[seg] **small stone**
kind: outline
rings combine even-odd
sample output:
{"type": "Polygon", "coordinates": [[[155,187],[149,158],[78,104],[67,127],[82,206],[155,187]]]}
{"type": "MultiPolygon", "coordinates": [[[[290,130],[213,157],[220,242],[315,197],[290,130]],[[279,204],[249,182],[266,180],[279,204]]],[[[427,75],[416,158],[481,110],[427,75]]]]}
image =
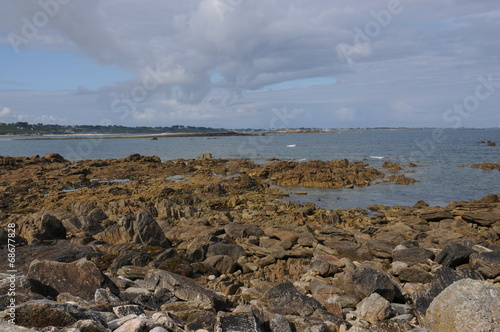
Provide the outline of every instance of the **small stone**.
{"type": "Polygon", "coordinates": [[[385,299],[377,293],[373,293],[368,297],[363,300],[357,305],[357,309],[356,311],[359,318],[368,322],[375,324],[380,321],[382,321],[389,317],[391,313],[391,307],[390,302],[385,299]]]}

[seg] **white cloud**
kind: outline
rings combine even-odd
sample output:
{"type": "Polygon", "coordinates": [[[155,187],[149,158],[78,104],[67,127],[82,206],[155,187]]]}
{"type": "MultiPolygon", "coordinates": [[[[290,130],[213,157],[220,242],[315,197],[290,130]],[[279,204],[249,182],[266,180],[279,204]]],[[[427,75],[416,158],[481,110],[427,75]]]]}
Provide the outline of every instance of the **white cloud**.
{"type": "Polygon", "coordinates": [[[341,121],[351,121],[355,119],[356,114],[356,110],[349,108],[341,108],[336,111],[336,115],[338,120],[341,121]]]}
{"type": "Polygon", "coordinates": [[[0,118],[6,118],[11,116],[12,112],[9,107],[4,107],[0,112],[0,118]]]}

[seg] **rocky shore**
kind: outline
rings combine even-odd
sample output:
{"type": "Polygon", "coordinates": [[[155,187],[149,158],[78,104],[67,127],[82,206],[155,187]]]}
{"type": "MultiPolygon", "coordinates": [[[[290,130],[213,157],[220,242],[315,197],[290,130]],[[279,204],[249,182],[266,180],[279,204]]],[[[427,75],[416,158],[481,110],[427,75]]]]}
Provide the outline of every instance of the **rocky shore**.
{"type": "Polygon", "coordinates": [[[288,195],[278,186],[296,186],[330,188],[348,188],[389,183],[410,184],[416,180],[405,176],[415,165],[384,164],[382,171],[361,162],[344,160],[303,162],[275,161],[262,166],[245,159],[202,159],[163,161],[154,156],[132,155],[123,159],[68,161],[55,153],[29,158],[0,157],[0,238],[2,243],[0,266],[0,331],[102,332],[259,331],[285,332],[300,331],[500,331],[500,195],[489,195],[478,201],[449,203],[447,207],[432,207],[421,201],[410,207],[373,205],[367,209],[333,210],[282,200],[288,195]]]}

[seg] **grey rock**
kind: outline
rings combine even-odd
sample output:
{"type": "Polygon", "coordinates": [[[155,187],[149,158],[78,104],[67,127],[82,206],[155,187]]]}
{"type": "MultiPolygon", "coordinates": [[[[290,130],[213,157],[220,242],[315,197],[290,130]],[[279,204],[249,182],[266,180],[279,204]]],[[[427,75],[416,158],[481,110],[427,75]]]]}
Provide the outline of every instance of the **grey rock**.
{"type": "Polygon", "coordinates": [[[140,306],[136,305],[124,305],[122,306],[117,306],[113,307],[113,312],[120,318],[132,315],[136,315],[138,316],[145,313],[144,312],[144,311],[140,306]]]}
{"type": "Polygon", "coordinates": [[[36,332],[36,330],[18,325],[14,325],[4,321],[0,321],[0,331],[5,332],[36,332]]]}
{"type": "Polygon", "coordinates": [[[114,331],[115,330],[127,322],[136,318],[138,318],[138,316],[134,314],[132,314],[127,316],[118,318],[108,322],[108,327],[112,330],[114,331]]]}
{"type": "Polygon", "coordinates": [[[282,313],[305,316],[313,314],[315,310],[323,307],[319,302],[301,293],[295,288],[293,284],[289,282],[285,282],[270,289],[265,296],[267,303],[272,311],[282,313]]]}
{"type": "Polygon", "coordinates": [[[404,282],[423,283],[428,283],[432,281],[433,279],[432,275],[421,268],[417,266],[413,266],[411,267],[403,268],[399,270],[399,280],[404,282]]]}
{"type": "Polygon", "coordinates": [[[164,288],[173,294],[179,299],[186,301],[200,302],[221,310],[225,308],[229,305],[228,299],[210,290],[204,288],[191,279],[167,271],[152,269],[147,272],[144,282],[146,287],[150,290],[156,290],[164,288]]]}
{"type": "Polygon", "coordinates": [[[475,251],[469,248],[455,242],[451,242],[439,253],[435,260],[438,263],[446,267],[456,267],[459,265],[467,263],[470,255],[475,251]]]}
{"type": "Polygon", "coordinates": [[[238,331],[253,332],[265,332],[261,322],[257,318],[255,315],[251,314],[227,313],[225,312],[218,312],[217,319],[214,331],[219,332],[234,332],[238,331]]]}
{"type": "Polygon", "coordinates": [[[271,331],[274,332],[293,332],[292,328],[289,321],[284,317],[284,316],[276,314],[269,319],[269,326],[271,331]]]}
{"type": "Polygon", "coordinates": [[[427,310],[427,318],[429,330],[433,332],[498,331],[500,326],[500,293],[498,289],[490,283],[482,281],[467,279],[463,279],[454,283],[448,287],[435,298],[427,310]]]}
{"type": "Polygon", "coordinates": [[[145,317],[137,317],[126,322],[114,331],[115,332],[142,332],[149,331],[155,327],[156,327],[156,324],[151,320],[145,317]]]}
{"type": "Polygon", "coordinates": [[[94,295],[94,300],[96,304],[117,304],[121,302],[121,299],[117,296],[113,294],[109,291],[102,288],[98,289],[97,289],[94,295]]]}

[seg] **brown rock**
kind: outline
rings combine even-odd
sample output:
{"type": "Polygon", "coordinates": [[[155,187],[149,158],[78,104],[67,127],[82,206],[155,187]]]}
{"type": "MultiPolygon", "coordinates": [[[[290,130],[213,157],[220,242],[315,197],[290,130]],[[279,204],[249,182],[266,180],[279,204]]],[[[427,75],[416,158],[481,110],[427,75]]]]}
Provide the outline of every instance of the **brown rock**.
{"type": "Polygon", "coordinates": [[[86,300],[93,300],[96,290],[102,288],[109,288],[114,292],[118,293],[118,289],[109,278],[102,274],[95,264],[85,259],[81,259],[72,263],[62,263],[51,261],[46,261],[34,260],[31,264],[28,272],[27,277],[32,279],[39,280],[41,283],[54,289],[59,293],[66,292],[80,297],[86,300]]]}
{"type": "Polygon", "coordinates": [[[49,214],[44,214],[40,216],[31,217],[27,219],[20,223],[19,228],[19,232],[20,236],[26,239],[30,243],[37,241],[49,240],[62,239],[66,239],[66,230],[60,220],[53,216],[49,214]]]}

